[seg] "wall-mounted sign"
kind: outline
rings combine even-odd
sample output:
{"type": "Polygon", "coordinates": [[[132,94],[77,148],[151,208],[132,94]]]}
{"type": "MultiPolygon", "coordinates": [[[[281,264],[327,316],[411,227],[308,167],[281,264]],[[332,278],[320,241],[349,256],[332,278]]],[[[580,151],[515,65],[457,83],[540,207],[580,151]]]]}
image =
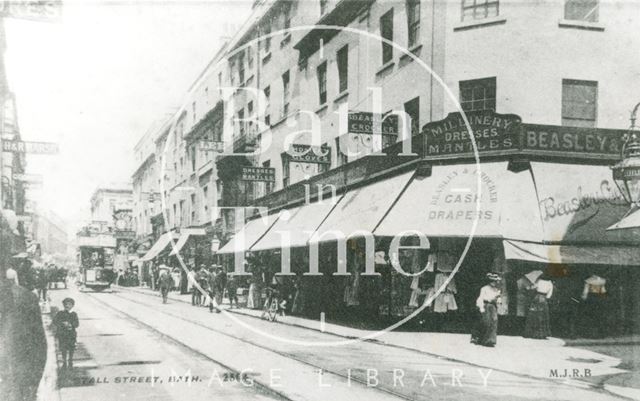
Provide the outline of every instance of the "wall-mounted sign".
{"type": "Polygon", "coordinates": [[[32,216],[30,215],[16,215],[16,220],[20,222],[30,223],[32,220],[32,216]]]}
{"type": "Polygon", "coordinates": [[[204,151],[224,152],[224,142],[210,141],[200,141],[198,145],[199,150],[204,151]]]}
{"type": "Polygon", "coordinates": [[[392,135],[398,135],[399,118],[398,115],[392,114],[385,116],[368,112],[350,112],[348,115],[348,133],[359,134],[367,134],[371,135],[375,134],[392,135]]]}
{"type": "Polygon", "coordinates": [[[320,164],[331,164],[331,148],[327,145],[322,145],[319,149],[310,145],[296,144],[292,144],[290,149],[288,149],[286,153],[293,162],[313,163],[320,164]]]}
{"type": "Polygon", "coordinates": [[[56,21],[60,19],[62,12],[62,0],[6,0],[1,2],[0,3],[0,16],[4,17],[42,21],[56,21]]]}
{"type": "Polygon", "coordinates": [[[21,153],[44,154],[57,154],[59,151],[58,144],[54,143],[46,142],[38,142],[16,141],[11,141],[3,140],[2,143],[3,151],[8,152],[21,153]]]}
{"type": "Polygon", "coordinates": [[[263,167],[242,167],[242,181],[256,181],[271,182],[275,182],[275,168],[263,167]]]}
{"type": "Polygon", "coordinates": [[[555,152],[560,152],[563,154],[571,153],[619,157],[622,144],[622,136],[625,132],[622,130],[605,130],[592,128],[523,124],[522,128],[521,137],[522,149],[531,150],[542,153],[555,152]]]}
{"type": "MultiPolygon", "coordinates": [[[[518,136],[521,119],[515,115],[509,114],[505,115],[496,113],[490,109],[482,111],[474,111],[465,113],[468,122],[472,130],[475,141],[475,147],[479,153],[485,153],[492,152],[499,153],[518,149],[518,136]]],[[[474,155],[474,145],[464,119],[460,113],[456,112],[448,115],[445,119],[427,124],[422,129],[424,141],[425,156],[474,155]]]]}
{"type": "Polygon", "coordinates": [[[16,181],[35,183],[42,183],[43,179],[42,175],[30,174],[24,174],[14,173],[12,178],[16,181]]]}

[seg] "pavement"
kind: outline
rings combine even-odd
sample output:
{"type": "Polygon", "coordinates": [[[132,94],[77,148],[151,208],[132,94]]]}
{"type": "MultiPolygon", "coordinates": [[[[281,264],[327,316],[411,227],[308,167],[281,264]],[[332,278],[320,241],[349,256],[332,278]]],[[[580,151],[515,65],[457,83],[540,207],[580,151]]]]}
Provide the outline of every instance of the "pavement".
{"type": "MultiPolygon", "coordinates": [[[[619,368],[623,358],[584,348],[579,341],[569,345],[561,339],[551,338],[544,340],[536,340],[513,336],[499,336],[496,348],[487,348],[469,344],[469,335],[449,333],[386,332],[376,336],[376,332],[354,328],[292,316],[278,317],[279,325],[298,327],[328,335],[338,341],[367,337],[376,337],[366,341],[401,350],[417,351],[425,355],[439,358],[443,360],[515,375],[522,378],[541,380],[551,383],[558,383],[578,389],[587,389],[600,390],[628,398],[640,400],[640,386],[637,386],[636,373],[619,368]],[[631,374],[632,378],[623,379],[631,374]]],[[[239,308],[229,309],[227,305],[223,305],[224,310],[234,314],[255,318],[260,318],[262,311],[239,308]]],[[[144,288],[117,288],[121,293],[142,294],[149,296],[158,296],[157,292],[144,288]]],[[[190,295],[181,295],[172,291],[169,298],[173,301],[190,304],[190,295]]]]}

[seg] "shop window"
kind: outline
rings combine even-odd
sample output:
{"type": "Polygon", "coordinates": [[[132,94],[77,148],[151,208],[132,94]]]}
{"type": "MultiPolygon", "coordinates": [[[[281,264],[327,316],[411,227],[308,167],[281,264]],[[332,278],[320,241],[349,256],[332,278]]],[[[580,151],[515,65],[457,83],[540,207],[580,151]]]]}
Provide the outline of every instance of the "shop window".
{"type": "Polygon", "coordinates": [[[328,8],[328,0],[319,0],[320,8],[320,14],[323,15],[327,12],[328,8]]]}
{"type": "Polygon", "coordinates": [[[194,172],[196,168],[196,152],[197,152],[195,147],[194,145],[191,149],[190,155],[191,157],[191,171],[194,172]]]}
{"type": "Polygon", "coordinates": [[[408,42],[408,47],[412,47],[416,45],[418,41],[420,29],[420,0],[406,0],[407,20],[408,42]]]}
{"type": "Polygon", "coordinates": [[[265,112],[264,121],[266,126],[269,127],[271,122],[270,117],[271,117],[270,112],[270,86],[266,86],[263,91],[264,95],[265,103],[264,114],[265,112]]]}
{"type": "Polygon", "coordinates": [[[290,28],[291,26],[291,2],[287,2],[284,7],[283,14],[284,24],[284,28],[285,30],[290,28]]]}
{"type": "Polygon", "coordinates": [[[239,126],[239,130],[240,136],[244,136],[245,132],[244,112],[244,110],[239,110],[237,114],[238,117],[237,118],[239,126]]]}
{"type": "Polygon", "coordinates": [[[320,105],[326,104],[327,98],[327,65],[326,61],[317,67],[317,74],[319,94],[319,101],[320,105]]]}
{"type": "Polygon", "coordinates": [[[348,163],[348,157],[347,155],[343,153],[343,149],[341,149],[340,144],[340,137],[336,138],[335,139],[336,146],[335,146],[337,154],[336,160],[337,166],[340,166],[348,163]]]}
{"type": "Polygon", "coordinates": [[[254,56],[253,54],[252,47],[250,46],[248,46],[246,50],[247,54],[247,65],[249,69],[252,69],[253,67],[254,56]]]}
{"type": "Polygon", "coordinates": [[[409,116],[410,120],[411,136],[419,134],[420,128],[420,109],[419,96],[409,101],[404,104],[404,109],[405,113],[409,116]]]}
{"type": "Polygon", "coordinates": [[[264,33],[265,37],[263,41],[264,50],[265,54],[270,52],[271,38],[270,33],[271,35],[271,26],[267,23],[264,27],[264,33]]]}
{"type": "Polygon", "coordinates": [[[565,0],[564,18],[568,20],[592,22],[598,22],[599,14],[599,0],[565,0]]]}
{"type": "Polygon", "coordinates": [[[381,41],[382,49],[382,64],[385,64],[391,61],[393,57],[393,48],[390,42],[393,42],[393,8],[380,18],[380,27],[381,37],[387,41],[381,41]]]}
{"type": "Polygon", "coordinates": [[[290,73],[291,72],[287,71],[282,75],[283,93],[283,117],[289,114],[289,105],[290,77],[290,73]]]}
{"type": "Polygon", "coordinates": [[[459,85],[460,95],[460,103],[464,111],[485,110],[491,110],[495,111],[496,107],[496,77],[464,81],[460,81],[459,85]]]}
{"type": "Polygon", "coordinates": [[[247,117],[249,120],[248,125],[248,129],[250,136],[253,132],[253,101],[249,101],[247,105],[247,117]]]}
{"type": "Polygon", "coordinates": [[[285,188],[289,186],[290,175],[289,168],[289,158],[287,154],[283,153],[281,157],[282,157],[283,182],[283,187],[285,188]]]}
{"type": "Polygon", "coordinates": [[[462,0],[462,10],[461,19],[462,21],[469,20],[476,20],[499,16],[499,1],[493,0],[462,0]]]}
{"type": "Polygon", "coordinates": [[[197,120],[197,116],[196,101],[192,102],[192,112],[194,124],[197,120]]]}
{"type": "Polygon", "coordinates": [[[597,114],[597,82],[593,81],[581,81],[577,80],[563,79],[562,84],[562,126],[590,127],[595,127],[597,114]]]}
{"type": "Polygon", "coordinates": [[[239,85],[243,85],[245,81],[245,73],[244,56],[244,52],[240,52],[238,56],[238,69],[239,85]]]}
{"type": "Polygon", "coordinates": [[[337,63],[339,82],[339,93],[342,93],[348,90],[348,45],[344,45],[337,53],[337,63]]]}

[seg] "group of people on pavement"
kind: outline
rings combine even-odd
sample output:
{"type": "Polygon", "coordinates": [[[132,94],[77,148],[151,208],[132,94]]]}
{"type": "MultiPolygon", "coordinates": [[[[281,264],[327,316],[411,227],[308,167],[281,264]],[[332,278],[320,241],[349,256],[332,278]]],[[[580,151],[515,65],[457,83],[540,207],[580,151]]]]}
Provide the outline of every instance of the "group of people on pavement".
{"type": "MultiPolygon", "coordinates": [[[[548,273],[540,271],[533,271],[522,277],[518,282],[518,297],[517,301],[518,315],[523,317],[523,338],[544,339],[551,335],[549,310],[548,300],[552,297],[554,285],[548,273]]],[[[502,301],[502,277],[496,273],[487,273],[488,284],[482,287],[475,303],[479,314],[476,319],[476,323],[472,332],[471,343],[491,347],[496,345],[498,322],[498,307],[502,301]]]]}
{"type": "MultiPolygon", "coordinates": [[[[189,283],[191,283],[191,300],[192,306],[208,306],[211,313],[215,310],[218,314],[223,301],[223,297],[226,290],[229,301],[230,307],[233,308],[234,302],[237,309],[239,307],[238,303],[237,292],[238,287],[236,279],[233,275],[228,275],[221,266],[217,265],[206,266],[202,264],[197,268],[190,270],[187,275],[189,283]]],[[[170,274],[168,269],[162,269],[158,282],[158,287],[162,296],[163,303],[167,303],[168,295],[174,284],[173,279],[170,274]]]]}

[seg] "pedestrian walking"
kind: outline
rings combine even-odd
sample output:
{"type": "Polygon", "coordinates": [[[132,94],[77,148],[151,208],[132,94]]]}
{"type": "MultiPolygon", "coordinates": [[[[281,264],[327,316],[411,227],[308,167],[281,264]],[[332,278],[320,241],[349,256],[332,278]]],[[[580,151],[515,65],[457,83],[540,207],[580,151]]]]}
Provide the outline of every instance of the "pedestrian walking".
{"type": "Polygon", "coordinates": [[[163,304],[167,304],[168,293],[172,288],[174,284],[173,279],[169,273],[168,269],[164,269],[161,274],[159,280],[158,286],[160,290],[162,297],[163,304]]]}
{"type": "Polygon", "coordinates": [[[47,292],[49,279],[48,278],[48,272],[43,268],[38,269],[36,279],[36,286],[38,293],[38,297],[43,301],[47,301],[47,292]]]}
{"type": "Polygon", "coordinates": [[[196,306],[199,301],[199,297],[198,299],[199,292],[197,289],[197,271],[198,270],[194,269],[189,271],[187,275],[188,277],[188,283],[191,287],[191,293],[192,297],[191,298],[192,306],[196,306]]]}
{"type": "Polygon", "coordinates": [[[219,265],[216,270],[216,274],[213,283],[214,288],[213,288],[215,304],[216,313],[220,313],[221,311],[220,307],[222,304],[223,295],[226,284],[226,275],[222,269],[219,265]]]}
{"type": "Polygon", "coordinates": [[[47,345],[40,309],[37,296],[21,286],[16,285],[12,278],[0,278],[0,368],[0,400],[7,401],[36,401],[37,389],[43,374],[46,361],[47,345]]]}
{"type": "Polygon", "coordinates": [[[201,287],[199,291],[200,293],[200,301],[199,306],[207,306],[207,301],[209,290],[210,273],[204,264],[202,264],[197,277],[198,283],[201,287]]]}
{"type": "Polygon", "coordinates": [[[71,298],[65,298],[62,303],[64,309],[56,314],[54,318],[53,323],[56,329],[56,336],[58,340],[59,348],[62,355],[63,363],[63,368],[73,368],[73,355],[75,350],[77,335],[76,329],[78,328],[79,324],[78,315],[71,311],[75,305],[75,301],[71,298]]]}
{"type": "Polygon", "coordinates": [[[499,275],[494,273],[488,273],[486,276],[490,283],[481,288],[479,296],[476,301],[476,306],[480,315],[477,318],[477,323],[472,334],[471,342],[482,346],[493,347],[496,345],[497,337],[497,329],[498,321],[497,306],[500,301],[501,292],[500,288],[501,284],[501,279],[499,275]]]}
{"type": "Polygon", "coordinates": [[[5,275],[6,279],[11,280],[11,282],[15,284],[15,285],[19,285],[19,281],[17,273],[13,268],[9,267],[10,268],[7,268],[5,275]]]}
{"type": "Polygon", "coordinates": [[[525,324],[525,327],[523,336],[527,338],[544,339],[551,335],[549,320],[549,312],[548,299],[551,298],[553,291],[553,285],[547,273],[543,273],[536,282],[533,289],[535,292],[531,301],[528,307],[525,324]]]}
{"type": "Polygon", "coordinates": [[[230,274],[227,278],[226,288],[227,290],[229,300],[230,308],[233,308],[233,304],[235,300],[236,308],[239,308],[237,295],[237,291],[238,287],[237,280],[234,275],[230,274]]]}
{"type": "Polygon", "coordinates": [[[211,312],[213,312],[214,308],[215,298],[215,291],[216,275],[217,275],[214,264],[209,267],[209,280],[208,284],[209,310],[211,312]]]}

